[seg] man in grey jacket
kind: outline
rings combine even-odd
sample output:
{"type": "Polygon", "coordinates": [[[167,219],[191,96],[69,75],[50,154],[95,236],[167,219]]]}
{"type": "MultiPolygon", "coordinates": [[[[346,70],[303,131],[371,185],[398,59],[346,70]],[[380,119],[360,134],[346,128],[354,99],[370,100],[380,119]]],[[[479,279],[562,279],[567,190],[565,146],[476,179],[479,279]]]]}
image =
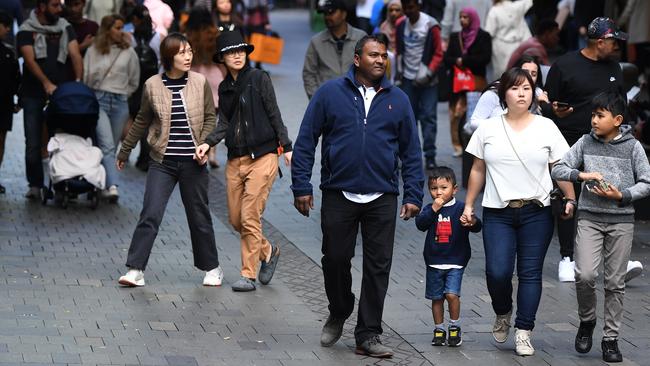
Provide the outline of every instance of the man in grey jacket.
{"type": "Polygon", "coordinates": [[[366,33],[359,29],[353,27],[346,22],[347,8],[343,0],[320,0],[318,7],[318,12],[324,14],[325,22],[327,29],[313,36],[306,52],[303,70],[303,82],[306,93],[310,100],[316,91],[324,82],[344,75],[349,69],[353,62],[355,45],[366,33]]]}

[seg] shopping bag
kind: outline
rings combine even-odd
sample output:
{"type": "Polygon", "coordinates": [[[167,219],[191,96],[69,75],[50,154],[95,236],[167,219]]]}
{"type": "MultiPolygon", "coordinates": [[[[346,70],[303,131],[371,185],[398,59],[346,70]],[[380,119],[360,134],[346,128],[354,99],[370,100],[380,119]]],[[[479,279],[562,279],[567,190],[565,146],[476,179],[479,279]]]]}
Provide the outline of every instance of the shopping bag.
{"type": "Polygon", "coordinates": [[[284,40],[278,36],[273,36],[260,33],[252,33],[248,42],[254,46],[254,51],[249,55],[249,59],[256,62],[271,64],[278,64],[281,62],[284,40]]]}
{"type": "Polygon", "coordinates": [[[453,68],[453,93],[458,93],[464,91],[473,91],[475,88],[475,83],[474,76],[471,71],[467,68],[462,69],[454,65],[453,68]]]}

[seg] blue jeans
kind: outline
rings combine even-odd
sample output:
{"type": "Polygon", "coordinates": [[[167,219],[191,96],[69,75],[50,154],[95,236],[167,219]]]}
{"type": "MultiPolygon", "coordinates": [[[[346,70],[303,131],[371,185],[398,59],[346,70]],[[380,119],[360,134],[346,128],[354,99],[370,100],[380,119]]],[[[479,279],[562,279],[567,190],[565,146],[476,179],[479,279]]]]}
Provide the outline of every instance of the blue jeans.
{"type": "Polygon", "coordinates": [[[46,104],[45,98],[22,97],[21,100],[24,116],[25,152],[25,156],[26,174],[29,186],[38,188],[43,187],[44,176],[42,164],[42,154],[41,156],[44,119],[44,113],[43,109],[46,104]]]}
{"type": "Polygon", "coordinates": [[[545,256],[553,234],[553,220],[550,207],[541,208],[533,204],[529,204],[519,208],[505,208],[501,209],[483,208],[483,235],[486,264],[486,280],[494,312],[499,315],[505,314],[512,310],[512,280],[514,265],[516,259],[518,280],[517,309],[515,327],[524,330],[533,330],[535,319],[541,296],[542,286],[542,270],[545,256]]]}
{"type": "Polygon", "coordinates": [[[127,96],[122,94],[118,94],[97,90],[95,90],[95,94],[99,103],[100,109],[99,117],[96,132],[97,144],[103,153],[102,164],[106,171],[106,187],[113,185],[117,185],[117,170],[115,164],[116,149],[121,138],[123,129],[128,119],[129,115],[127,96]]]}
{"type": "Polygon", "coordinates": [[[440,300],[445,298],[445,294],[453,294],[460,297],[461,293],[461,289],[462,279],[465,268],[440,269],[427,266],[426,277],[426,287],[425,298],[431,300],[440,300]]]}
{"type": "Polygon", "coordinates": [[[403,79],[402,84],[400,88],[406,93],[409,98],[416,120],[419,121],[423,140],[422,146],[425,158],[427,163],[435,163],[436,152],[437,118],[438,85],[421,87],[413,85],[413,80],[403,79]]]}

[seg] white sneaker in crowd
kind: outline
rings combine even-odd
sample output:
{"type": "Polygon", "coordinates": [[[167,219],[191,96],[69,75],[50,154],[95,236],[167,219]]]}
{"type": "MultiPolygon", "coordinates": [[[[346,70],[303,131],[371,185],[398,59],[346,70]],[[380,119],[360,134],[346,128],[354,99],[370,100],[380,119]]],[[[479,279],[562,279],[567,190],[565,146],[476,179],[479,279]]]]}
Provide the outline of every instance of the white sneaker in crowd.
{"type": "Polygon", "coordinates": [[[223,271],[219,265],[218,267],[206,272],[203,282],[204,287],[205,286],[221,286],[224,275],[223,271]]]}
{"type": "Polygon", "coordinates": [[[522,356],[532,356],[535,351],[530,340],[531,330],[523,330],[515,328],[515,343],[516,351],[517,355],[522,356]]]}
{"type": "Polygon", "coordinates": [[[106,189],[102,192],[102,197],[107,200],[111,203],[117,203],[117,202],[119,198],[119,193],[116,185],[112,185],[106,189]]]}
{"type": "Polygon", "coordinates": [[[571,261],[570,257],[565,257],[559,262],[558,269],[558,278],[560,282],[575,282],[575,262],[571,261]]]}
{"type": "Polygon", "coordinates": [[[134,269],[130,269],[125,275],[120,277],[118,281],[121,285],[132,287],[141,286],[145,286],[144,276],[142,270],[134,269]]]}
{"type": "Polygon", "coordinates": [[[628,261],[627,268],[627,270],[625,278],[625,282],[627,282],[634,278],[638,276],[642,273],[643,267],[642,263],[639,261],[628,261]]]}

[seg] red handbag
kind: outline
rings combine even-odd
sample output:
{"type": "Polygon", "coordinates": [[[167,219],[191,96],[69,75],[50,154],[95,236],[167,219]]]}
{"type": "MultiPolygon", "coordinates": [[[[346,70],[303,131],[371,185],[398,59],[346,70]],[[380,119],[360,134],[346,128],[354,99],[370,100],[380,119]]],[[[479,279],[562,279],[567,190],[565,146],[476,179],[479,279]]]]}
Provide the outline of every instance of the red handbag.
{"type": "Polygon", "coordinates": [[[455,65],[453,67],[453,88],[452,86],[453,93],[457,93],[465,91],[475,91],[475,79],[473,74],[468,67],[462,69],[455,65]]]}

